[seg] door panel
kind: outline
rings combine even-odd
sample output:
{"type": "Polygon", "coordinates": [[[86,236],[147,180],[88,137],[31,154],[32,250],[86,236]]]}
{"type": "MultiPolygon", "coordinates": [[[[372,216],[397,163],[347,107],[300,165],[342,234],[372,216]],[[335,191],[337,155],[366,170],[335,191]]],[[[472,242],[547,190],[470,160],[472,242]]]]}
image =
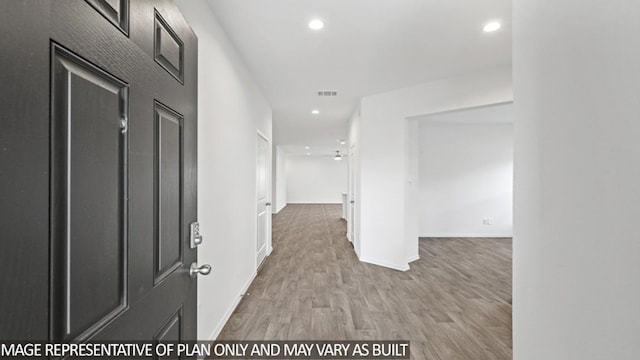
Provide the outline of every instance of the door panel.
{"type": "Polygon", "coordinates": [[[181,212],[181,180],[182,158],[182,116],[156,101],[155,105],[155,140],[156,192],[155,196],[156,234],[155,254],[156,258],[156,275],[155,282],[158,283],[172,272],[182,265],[182,249],[181,212]]]}
{"type": "Polygon", "coordinates": [[[52,47],[52,154],[51,183],[52,225],[51,239],[52,261],[51,276],[53,325],[57,341],[84,337],[85,333],[109,321],[126,307],[126,234],[125,183],[127,174],[126,161],[126,134],[121,132],[120,121],[127,113],[127,85],[114,77],[71,53],[54,43],[52,47]],[[100,279],[100,286],[95,286],[96,279],[100,279]]]}
{"type": "Polygon", "coordinates": [[[165,322],[162,327],[156,334],[154,337],[154,340],[160,342],[160,341],[167,342],[178,342],[182,340],[182,306],[165,322]]]}
{"type": "Polygon", "coordinates": [[[189,276],[189,267],[197,258],[197,251],[188,245],[189,223],[197,220],[197,39],[171,1],[80,0],[28,1],[4,2],[0,18],[5,35],[13,39],[3,50],[2,65],[14,71],[0,74],[3,104],[8,104],[0,115],[0,188],[2,192],[0,226],[2,237],[0,248],[3,293],[11,295],[0,298],[0,339],[69,341],[100,340],[151,340],[157,337],[195,339],[197,280],[189,276]],[[156,60],[156,19],[164,21],[160,54],[178,70],[177,77],[156,60]]]}
{"type": "Polygon", "coordinates": [[[183,82],[183,72],[184,46],[182,41],[179,37],[158,11],[155,11],[154,54],[155,61],[165,69],[170,74],[175,77],[178,81],[183,82]]]}
{"type": "Polygon", "coordinates": [[[86,0],[92,6],[117,28],[125,34],[128,35],[129,29],[129,0],[86,0]]]}

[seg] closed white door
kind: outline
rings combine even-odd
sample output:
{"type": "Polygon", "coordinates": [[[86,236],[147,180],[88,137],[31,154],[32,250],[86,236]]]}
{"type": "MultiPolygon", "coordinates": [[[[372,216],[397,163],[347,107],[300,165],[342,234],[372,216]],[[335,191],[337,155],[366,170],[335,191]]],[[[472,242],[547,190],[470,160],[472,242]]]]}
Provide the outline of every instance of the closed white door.
{"type": "Polygon", "coordinates": [[[268,179],[269,157],[269,148],[267,139],[266,139],[258,133],[257,138],[256,178],[257,180],[256,188],[257,202],[257,237],[256,241],[257,251],[257,260],[256,265],[259,266],[263,261],[267,253],[267,243],[269,227],[269,206],[271,205],[268,201],[268,179]]]}

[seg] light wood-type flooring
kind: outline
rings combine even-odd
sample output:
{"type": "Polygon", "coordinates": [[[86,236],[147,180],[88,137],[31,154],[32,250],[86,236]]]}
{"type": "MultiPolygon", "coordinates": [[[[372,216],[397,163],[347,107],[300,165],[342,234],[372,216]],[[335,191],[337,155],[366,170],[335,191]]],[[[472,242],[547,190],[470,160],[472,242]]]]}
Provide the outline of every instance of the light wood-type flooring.
{"type": "Polygon", "coordinates": [[[287,205],[273,220],[273,252],[265,261],[255,280],[219,336],[219,340],[410,340],[412,359],[475,359],[512,359],[511,294],[512,285],[511,238],[425,238],[420,240],[420,260],[411,263],[409,271],[403,272],[359,262],[346,236],[346,222],[340,219],[341,205],[287,205]]]}

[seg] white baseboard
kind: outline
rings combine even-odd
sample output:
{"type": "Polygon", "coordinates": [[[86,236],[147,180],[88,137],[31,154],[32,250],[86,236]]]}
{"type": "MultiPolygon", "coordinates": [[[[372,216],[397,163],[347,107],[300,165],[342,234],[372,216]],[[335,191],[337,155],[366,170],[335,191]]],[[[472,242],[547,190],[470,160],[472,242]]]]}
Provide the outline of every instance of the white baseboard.
{"type": "Polygon", "coordinates": [[[360,261],[371,264],[385,267],[400,271],[408,271],[410,268],[408,264],[402,265],[393,264],[382,261],[373,260],[373,259],[364,258],[360,258],[360,261]]]}
{"type": "Polygon", "coordinates": [[[207,340],[210,341],[215,341],[226,324],[242,299],[242,295],[245,294],[257,275],[257,273],[253,272],[248,281],[241,290],[236,299],[226,311],[223,317],[214,330],[210,335],[207,340]]]}
{"type": "Polygon", "coordinates": [[[413,256],[408,259],[408,263],[412,263],[411,262],[419,260],[420,258],[419,254],[417,254],[413,256]]]}
{"type": "Polygon", "coordinates": [[[419,237],[422,238],[440,238],[459,237],[476,238],[480,238],[487,237],[485,238],[501,237],[505,237],[509,238],[514,236],[512,234],[498,233],[488,233],[484,234],[474,233],[428,233],[426,234],[420,234],[419,237]]]}
{"type": "Polygon", "coordinates": [[[331,202],[288,202],[287,205],[342,205],[341,203],[331,202]]]}
{"type": "Polygon", "coordinates": [[[272,214],[276,215],[277,214],[285,208],[287,204],[284,205],[278,209],[279,208],[273,207],[272,214]]]}

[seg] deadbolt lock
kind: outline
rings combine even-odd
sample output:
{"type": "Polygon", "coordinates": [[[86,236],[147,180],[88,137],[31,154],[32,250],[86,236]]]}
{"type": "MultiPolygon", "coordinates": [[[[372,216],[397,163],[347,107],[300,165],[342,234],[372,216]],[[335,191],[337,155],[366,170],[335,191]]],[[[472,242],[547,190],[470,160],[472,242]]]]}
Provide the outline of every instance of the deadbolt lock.
{"type": "Polygon", "coordinates": [[[203,238],[199,231],[199,223],[197,222],[192,222],[190,225],[190,246],[191,248],[195,248],[201,244],[202,244],[203,240],[203,238]]]}

